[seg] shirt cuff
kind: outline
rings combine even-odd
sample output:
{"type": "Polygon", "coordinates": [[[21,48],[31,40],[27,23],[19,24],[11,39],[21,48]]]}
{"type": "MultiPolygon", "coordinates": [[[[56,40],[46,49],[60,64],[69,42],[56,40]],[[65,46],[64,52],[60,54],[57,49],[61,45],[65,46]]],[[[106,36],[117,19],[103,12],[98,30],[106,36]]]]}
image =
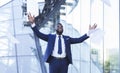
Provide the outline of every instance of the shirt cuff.
{"type": "Polygon", "coordinates": [[[90,36],[89,32],[85,33],[88,35],[86,36],[90,36]]]}
{"type": "Polygon", "coordinates": [[[90,37],[93,33],[94,35],[95,29],[91,29],[93,30],[89,30],[87,33],[87,37],[88,35],[90,37]]]}
{"type": "Polygon", "coordinates": [[[35,27],[35,23],[31,24],[31,27],[34,28],[35,27]]]}

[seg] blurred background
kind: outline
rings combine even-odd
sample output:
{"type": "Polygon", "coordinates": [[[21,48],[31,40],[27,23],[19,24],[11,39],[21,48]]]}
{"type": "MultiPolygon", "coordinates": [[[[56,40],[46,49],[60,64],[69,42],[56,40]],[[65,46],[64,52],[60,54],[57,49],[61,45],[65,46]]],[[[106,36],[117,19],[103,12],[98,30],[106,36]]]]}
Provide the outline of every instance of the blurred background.
{"type": "Polygon", "coordinates": [[[63,33],[72,37],[79,37],[88,32],[89,24],[93,25],[95,22],[98,26],[94,36],[93,34],[93,36],[82,43],[73,45],[71,45],[72,49],[73,63],[72,65],[69,65],[69,69],[68,73],[116,73],[120,73],[120,37],[119,33],[120,33],[119,27],[120,29],[119,22],[119,0],[0,0],[0,73],[49,73],[48,68],[48,63],[43,62],[43,56],[46,48],[47,42],[44,41],[35,36],[31,29],[30,24],[28,21],[27,17],[27,13],[29,13],[29,12],[33,15],[35,15],[35,21],[39,30],[44,33],[47,34],[51,33],[55,34],[55,28],[57,23],[60,22],[62,23],[64,27],[64,31],[63,33]]]}

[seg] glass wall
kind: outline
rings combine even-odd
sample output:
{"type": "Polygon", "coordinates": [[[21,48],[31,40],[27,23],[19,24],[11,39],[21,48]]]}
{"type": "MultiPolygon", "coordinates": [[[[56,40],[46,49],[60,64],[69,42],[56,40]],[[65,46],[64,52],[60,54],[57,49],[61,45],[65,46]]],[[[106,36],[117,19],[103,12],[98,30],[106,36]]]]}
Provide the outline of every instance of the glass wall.
{"type": "MultiPolygon", "coordinates": [[[[85,49],[86,45],[85,46],[83,45],[84,43],[80,45],[80,46],[73,50],[73,55],[74,65],[78,68],[79,72],[84,73],[118,73],[120,72],[119,67],[119,60],[120,62],[119,55],[119,19],[119,0],[79,0],[79,2],[75,9],[69,14],[68,14],[66,18],[67,22],[68,23],[72,24],[73,27],[81,34],[83,34],[87,32],[89,27],[89,24],[92,25],[95,23],[98,25],[95,33],[91,38],[85,41],[87,43],[88,47],[87,48],[89,49],[85,49]],[[86,63],[83,62],[87,61],[86,62],[86,63]],[[76,58],[77,56],[77,60],[76,58]],[[79,48],[81,49],[78,49],[79,48]]],[[[74,31],[72,34],[74,35],[74,31]]]]}
{"type": "MultiPolygon", "coordinates": [[[[61,15],[60,17],[61,21],[64,25],[64,34],[73,37],[78,37],[88,32],[89,26],[89,24],[93,25],[95,22],[98,26],[94,36],[93,36],[82,43],[78,44],[71,45],[72,49],[73,64],[69,66],[69,71],[68,73],[113,73],[119,73],[120,71],[120,59],[119,54],[120,56],[119,45],[119,17],[119,0],[66,0],[67,3],[71,3],[73,5],[72,6],[65,4],[65,9],[61,10],[62,13],[62,11],[66,13],[66,15],[61,15]]],[[[36,57],[36,53],[35,52],[36,48],[33,33],[30,27],[25,27],[23,22],[27,20],[27,16],[25,16],[25,12],[23,8],[24,4],[26,0],[14,0],[0,7],[0,73],[42,73],[41,68],[39,61],[36,57]]],[[[43,55],[45,50],[47,43],[40,40],[40,44],[42,48],[43,53],[43,55]]],[[[51,29],[48,25],[40,30],[46,33],[49,33],[51,29]]],[[[45,64],[48,72],[48,65],[49,64],[45,63],[45,64]]]]}
{"type": "Polygon", "coordinates": [[[23,0],[14,0],[0,7],[0,72],[3,73],[41,73],[40,66],[40,65],[37,59],[36,58],[34,51],[35,45],[34,39],[32,37],[32,30],[30,28],[26,27],[24,27],[23,22],[25,19],[24,15],[23,14],[22,8],[23,2],[23,0]]]}

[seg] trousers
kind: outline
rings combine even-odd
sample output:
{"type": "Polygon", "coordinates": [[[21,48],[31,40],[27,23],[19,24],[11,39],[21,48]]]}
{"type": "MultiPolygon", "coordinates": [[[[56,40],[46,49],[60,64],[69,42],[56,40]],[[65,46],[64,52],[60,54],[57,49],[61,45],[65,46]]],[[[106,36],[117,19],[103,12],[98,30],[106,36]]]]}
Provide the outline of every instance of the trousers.
{"type": "Polygon", "coordinates": [[[68,64],[69,66],[67,59],[68,58],[60,58],[52,57],[52,59],[50,63],[49,64],[49,73],[67,73],[68,71],[68,64]]]}

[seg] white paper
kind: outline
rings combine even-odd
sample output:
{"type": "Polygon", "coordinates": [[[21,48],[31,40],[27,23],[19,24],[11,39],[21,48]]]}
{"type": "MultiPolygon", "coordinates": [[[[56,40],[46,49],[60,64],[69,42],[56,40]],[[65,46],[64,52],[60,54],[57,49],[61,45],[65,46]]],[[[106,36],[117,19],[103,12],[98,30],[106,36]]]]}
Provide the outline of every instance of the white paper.
{"type": "Polygon", "coordinates": [[[35,16],[38,16],[39,12],[38,3],[36,0],[27,0],[27,13],[30,13],[35,16]]]}
{"type": "Polygon", "coordinates": [[[105,32],[99,28],[95,29],[94,31],[90,36],[91,43],[95,45],[100,45],[101,44],[104,37],[105,32]]]}

